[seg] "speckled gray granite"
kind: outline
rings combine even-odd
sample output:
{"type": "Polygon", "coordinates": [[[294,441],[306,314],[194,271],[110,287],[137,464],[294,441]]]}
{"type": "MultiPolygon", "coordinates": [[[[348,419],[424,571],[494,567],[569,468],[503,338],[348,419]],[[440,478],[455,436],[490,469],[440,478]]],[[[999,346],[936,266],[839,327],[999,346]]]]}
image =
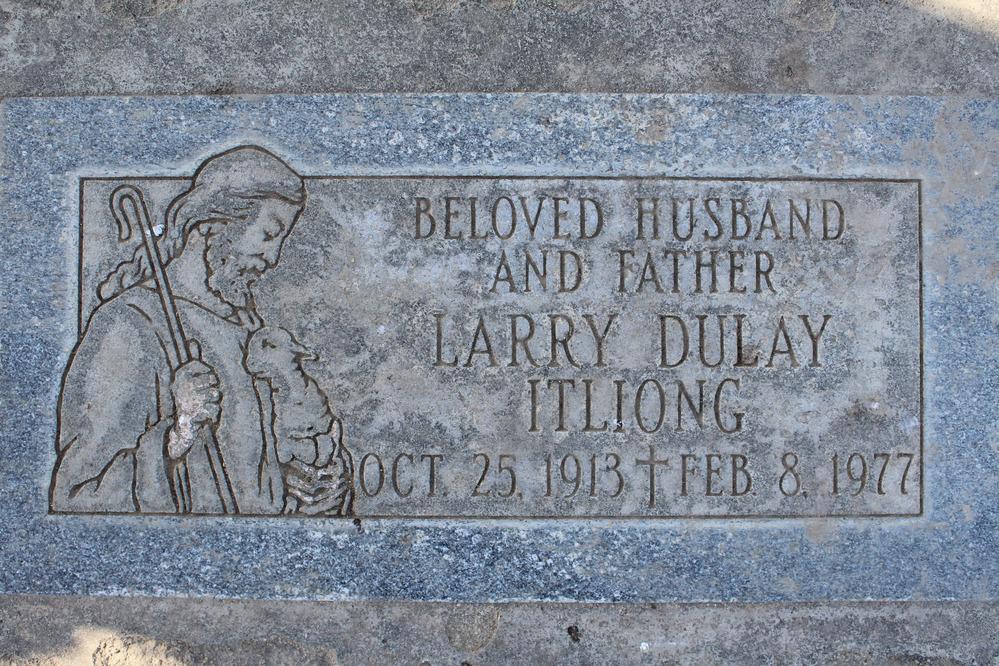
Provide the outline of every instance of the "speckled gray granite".
{"type": "MultiPolygon", "coordinates": [[[[995,599],[997,594],[995,449],[999,386],[995,378],[995,156],[997,112],[995,102],[970,99],[793,97],[512,95],[360,96],[8,100],[2,105],[4,229],[0,406],[4,460],[0,480],[7,499],[0,514],[7,536],[0,548],[0,581],[4,592],[315,599],[667,601],[792,601],[886,599],[995,599]],[[79,224],[80,176],[190,176],[204,158],[243,142],[268,146],[305,175],[365,177],[401,174],[451,176],[675,176],[704,178],[878,178],[921,182],[922,231],[923,440],[921,511],[900,504],[909,517],[614,520],[365,518],[359,503],[356,521],[334,518],[95,515],[49,515],[49,485],[55,460],[55,411],[62,373],[78,334],[79,224]]],[[[883,311],[899,316],[898,336],[873,349],[897,365],[912,390],[918,379],[905,364],[915,358],[913,313],[887,295],[883,311]],[[897,357],[886,351],[908,339],[911,348],[897,357]]],[[[884,263],[898,274],[899,299],[913,299],[911,249],[884,263]]],[[[855,296],[858,303],[886,288],[879,273],[855,296]]],[[[894,411],[913,410],[918,399],[902,390],[894,411]]],[[[909,213],[885,215],[911,234],[909,213]]],[[[871,201],[894,202],[892,192],[874,193],[871,201]]],[[[349,306],[335,315],[340,327],[350,318],[349,306]]]]}
{"type": "Polygon", "coordinates": [[[830,94],[995,94],[999,87],[994,65],[999,56],[999,18],[992,0],[910,0],[894,2],[839,0],[682,1],[640,0],[401,0],[394,2],[283,0],[210,1],[206,0],[5,0],[0,3],[0,95],[175,94],[480,91],[825,93],[830,94]]]}

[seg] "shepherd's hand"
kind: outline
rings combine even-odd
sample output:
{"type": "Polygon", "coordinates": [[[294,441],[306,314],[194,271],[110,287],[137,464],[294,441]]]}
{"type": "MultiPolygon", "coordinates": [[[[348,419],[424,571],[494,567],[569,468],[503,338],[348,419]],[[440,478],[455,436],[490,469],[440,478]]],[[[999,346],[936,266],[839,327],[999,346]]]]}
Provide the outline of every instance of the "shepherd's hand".
{"type": "Polygon", "coordinates": [[[221,392],[219,388],[219,379],[214,369],[201,360],[201,350],[196,340],[190,340],[189,347],[191,360],[181,365],[172,374],[170,389],[175,407],[174,422],[167,439],[167,453],[170,458],[176,459],[185,456],[197,440],[199,432],[203,427],[213,427],[218,424],[221,413],[221,392]]]}

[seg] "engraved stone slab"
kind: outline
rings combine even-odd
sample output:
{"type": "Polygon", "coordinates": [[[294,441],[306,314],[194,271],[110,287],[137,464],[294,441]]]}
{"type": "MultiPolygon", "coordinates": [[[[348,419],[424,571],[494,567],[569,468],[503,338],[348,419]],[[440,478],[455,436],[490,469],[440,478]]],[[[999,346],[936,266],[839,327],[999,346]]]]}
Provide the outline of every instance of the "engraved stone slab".
{"type": "Polygon", "coordinates": [[[12,529],[0,566],[5,591],[168,593],[317,598],[743,600],[994,595],[994,479],[995,381],[983,368],[995,361],[994,291],[994,106],[980,102],[803,98],[488,96],[12,100],[4,104],[7,235],[4,320],[4,522],[12,529]]]}
{"type": "MultiPolygon", "coordinates": [[[[115,193],[141,193],[165,240],[185,224],[189,235],[181,254],[163,262],[179,314],[178,329],[201,342],[203,367],[216,369],[223,412],[213,428],[239,513],[298,513],[288,465],[297,460],[318,470],[339,445],[353,458],[354,514],[361,517],[458,516],[462,517],[908,515],[920,512],[919,182],[874,180],[509,177],[308,177],[300,182],[305,204],[287,231],[287,245],[268,258],[267,237],[245,239],[254,312],[263,322],[230,327],[199,316],[208,307],[225,315],[229,294],[216,284],[219,273],[243,255],[215,257],[224,232],[241,228],[244,201],[219,204],[228,187],[253,188],[261,177],[241,172],[217,185],[212,170],[266,154],[246,146],[207,159],[194,179],[81,179],[81,340],[69,366],[61,404],[60,454],[51,500],[54,511],[183,511],[178,490],[157,505],[139,452],[114,464],[95,436],[130,442],[160,431],[148,424],[178,418],[175,405],[147,407],[134,401],[170,402],[170,396],[135,396],[151,374],[168,387],[170,361],[160,348],[170,332],[150,339],[152,354],[136,346],[144,326],[160,327],[155,275],[136,274],[132,254],[146,250],[131,237],[123,242],[108,218],[115,193]],[[86,415],[102,380],[126,386],[127,410],[144,418],[136,426],[107,402],[99,418],[86,415]],[[239,214],[196,247],[207,195],[212,215],[239,214]],[[339,420],[337,442],[316,453],[330,417],[339,420]],[[231,351],[216,343],[231,327],[238,338],[231,351]],[[237,375],[252,376],[255,390],[242,392],[237,375]],[[205,272],[201,285],[183,275],[205,272]],[[291,410],[287,397],[307,402],[291,410]]],[[[222,509],[195,495],[190,511],[212,513],[222,509]]],[[[197,449],[165,463],[196,465],[197,449]]]]}

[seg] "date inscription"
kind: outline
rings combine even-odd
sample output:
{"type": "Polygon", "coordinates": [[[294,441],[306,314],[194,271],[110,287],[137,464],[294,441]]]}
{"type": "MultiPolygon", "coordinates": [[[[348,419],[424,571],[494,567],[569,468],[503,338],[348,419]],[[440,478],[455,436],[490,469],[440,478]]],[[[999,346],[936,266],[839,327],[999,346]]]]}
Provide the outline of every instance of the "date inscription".
{"type": "Polygon", "coordinates": [[[453,458],[442,454],[399,454],[387,462],[372,452],[362,458],[359,480],[361,492],[369,498],[386,497],[420,501],[450,494],[476,502],[502,500],[508,510],[532,503],[553,516],[569,510],[574,515],[592,515],[594,508],[618,507],[617,516],[634,496],[639,496],[651,515],[680,516],[676,509],[684,504],[684,498],[699,498],[723,507],[733,498],[745,503],[761,493],[777,493],[788,500],[787,505],[813,497],[813,501],[832,503],[838,495],[883,497],[886,504],[919,492],[913,465],[917,452],[834,453],[828,461],[803,460],[801,454],[790,450],[779,455],[779,462],[751,460],[745,453],[683,452],[669,456],[651,444],[642,456],[627,458],[622,451],[576,452],[529,457],[512,453],[477,452],[468,457],[453,458]]]}

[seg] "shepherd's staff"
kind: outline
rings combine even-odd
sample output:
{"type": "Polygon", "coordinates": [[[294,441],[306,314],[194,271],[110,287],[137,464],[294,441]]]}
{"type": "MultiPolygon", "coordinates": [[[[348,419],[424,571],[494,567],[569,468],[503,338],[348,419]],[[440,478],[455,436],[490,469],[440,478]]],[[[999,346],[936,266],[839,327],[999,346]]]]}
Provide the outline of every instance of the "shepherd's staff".
{"type": "MultiPolygon", "coordinates": [[[[171,341],[172,349],[167,349],[168,361],[173,372],[199,354],[192,354],[191,346],[186,339],[156,239],[149,212],[141,189],[131,185],[123,185],[114,190],[111,196],[111,209],[118,228],[119,240],[126,241],[131,238],[134,230],[138,230],[143,242],[147,263],[151,268],[156,289],[171,341]]],[[[238,507],[231,482],[226,472],[220,448],[213,428],[201,427],[198,436],[206,451],[224,513],[238,513],[238,507]]],[[[174,484],[177,490],[181,513],[191,513],[190,482],[186,459],[182,459],[175,465],[174,484]]]]}

